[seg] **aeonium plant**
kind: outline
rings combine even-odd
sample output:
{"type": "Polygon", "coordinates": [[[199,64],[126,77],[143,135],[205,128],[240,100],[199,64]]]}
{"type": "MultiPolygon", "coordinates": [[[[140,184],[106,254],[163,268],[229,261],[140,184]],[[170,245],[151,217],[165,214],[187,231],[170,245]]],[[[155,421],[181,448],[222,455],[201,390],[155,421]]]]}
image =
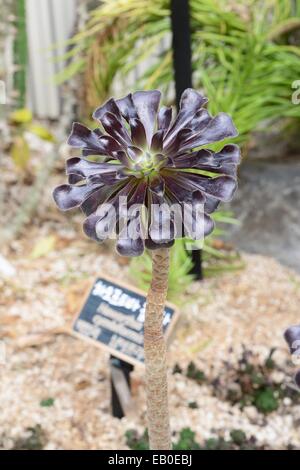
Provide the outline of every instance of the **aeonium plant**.
{"type": "MultiPolygon", "coordinates": [[[[284,333],[284,337],[289,347],[290,351],[291,354],[294,360],[299,364],[300,354],[300,325],[293,325],[288,328],[284,333]]],[[[298,370],[295,375],[295,381],[299,389],[300,387],[300,370],[298,370]]]]}
{"type": "Polygon", "coordinates": [[[111,99],[94,111],[93,117],[101,125],[93,131],[79,123],[74,123],[68,144],[81,150],[82,156],[68,159],[66,163],[68,183],[54,189],[54,199],[60,210],[68,210],[79,206],[86,216],[83,227],[87,236],[99,242],[109,238],[116,238],[116,249],[119,254],[125,256],[140,256],[146,248],[152,251],[152,281],[147,297],[144,330],[144,346],[148,428],[151,449],[171,449],[167,385],[166,349],[162,327],[164,308],[168,286],[169,252],[176,238],[202,239],[212,231],[214,226],[210,215],[218,206],[221,201],[230,201],[236,189],[236,172],[240,157],[240,151],[236,145],[228,144],[216,153],[204,147],[230,137],[235,137],[237,132],[229,115],[222,113],[213,118],[204,107],[208,100],[203,95],[192,89],[186,89],[182,94],[179,111],[176,117],[172,118],[172,108],[163,106],[159,109],[161,95],[160,91],[139,91],[120,99],[111,99]]]}

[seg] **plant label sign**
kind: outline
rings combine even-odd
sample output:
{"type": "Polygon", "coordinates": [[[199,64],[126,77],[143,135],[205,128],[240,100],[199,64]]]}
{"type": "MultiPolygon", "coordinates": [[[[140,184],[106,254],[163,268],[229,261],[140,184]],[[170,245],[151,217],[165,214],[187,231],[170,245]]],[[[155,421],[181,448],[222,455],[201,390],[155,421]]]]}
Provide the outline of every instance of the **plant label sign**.
{"type": "MultiPolygon", "coordinates": [[[[144,321],[146,301],[146,295],[141,291],[125,284],[120,283],[107,277],[99,277],[94,283],[86,298],[81,310],[73,322],[72,329],[72,334],[93,343],[98,346],[103,347],[115,356],[131,364],[140,364],[144,362],[143,340],[144,332],[144,321]]],[[[167,302],[165,308],[163,326],[166,339],[167,340],[172,330],[178,316],[178,311],[175,306],[167,302]]]]}

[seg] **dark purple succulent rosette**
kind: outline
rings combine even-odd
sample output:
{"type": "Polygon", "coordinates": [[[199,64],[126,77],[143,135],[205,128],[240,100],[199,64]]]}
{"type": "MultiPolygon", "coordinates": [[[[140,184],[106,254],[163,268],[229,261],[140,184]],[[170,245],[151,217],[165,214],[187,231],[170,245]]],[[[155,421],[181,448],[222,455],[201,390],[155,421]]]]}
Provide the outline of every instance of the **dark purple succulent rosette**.
{"type": "Polygon", "coordinates": [[[177,235],[176,230],[164,230],[173,226],[173,214],[169,211],[162,211],[159,216],[148,217],[146,224],[141,214],[135,216],[120,230],[119,223],[122,218],[122,210],[117,206],[121,196],[127,196],[127,207],[142,203],[151,212],[151,207],[156,204],[176,204],[181,206],[203,203],[204,235],[208,235],[215,227],[209,215],[216,209],[221,201],[227,202],[232,198],[237,186],[237,166],[240,160],[240,151],[237,145],[229,144],[216,153],[203,147],[238,135],[229,114],[221,113],[213,118],[204,107],[208,100],[194,89],[186,89],[182,95],[179,112],[172,121],[172,108],[163,106],[159,109],[161,95],[160,91],[139,91],[117,100],[110,99],[94,112],[93,116],[102,126],[92,131],[80,123],[74,123],[67,144],[81,149],[82,157],[69,158],[66,163],[66,172],[68,176],[68,183],[54,189],[54,199],[61,211],[80,207],[86,216],[83,227],[87,236],[99,242],[108,237],[115,229],[118,237],[117,251],[124,256],[137,256],[143,253],[144,248],[154,249],[172,246],[177,235]],[[107,224],[109,214],[101,209],[105,203],[117,212],[107,231],[107,224]],[[130,234],[130,223],[140,230],[138,237],[122,236],[124,230],[130,234]],[[105,223],[106,229],[102,230],[105,223]]]}
{"type": "MultiPolygon", "coordinates": [[[[286,330],[284,334],[284,337],[289,347],[291,355],[292,355],[300,359],[300,325],[293,325],[286,330]]],[[[298,387],[300,388],[300,370],[298,370],[295,376],[295,381],[298,387]]]]}

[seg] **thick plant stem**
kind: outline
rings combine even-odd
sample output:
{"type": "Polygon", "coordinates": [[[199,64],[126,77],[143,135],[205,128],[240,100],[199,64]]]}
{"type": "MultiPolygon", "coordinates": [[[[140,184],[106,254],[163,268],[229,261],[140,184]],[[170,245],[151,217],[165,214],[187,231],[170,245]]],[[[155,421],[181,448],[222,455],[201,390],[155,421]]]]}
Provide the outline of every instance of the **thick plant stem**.
{"type": "Polygon", "coordinates": [[[169,249],[160,249],[152,252],[152,280],[147,299],[144,329],[144,347],[146,374],[146,384],[147,406],[148,428],[150,444],[150,449],[155,450],[171,450],[171,442],[168,403],[167,370],[166,357],[166,346],[162,328],[164,308],[168,286],[169,258],[169,249]]]}

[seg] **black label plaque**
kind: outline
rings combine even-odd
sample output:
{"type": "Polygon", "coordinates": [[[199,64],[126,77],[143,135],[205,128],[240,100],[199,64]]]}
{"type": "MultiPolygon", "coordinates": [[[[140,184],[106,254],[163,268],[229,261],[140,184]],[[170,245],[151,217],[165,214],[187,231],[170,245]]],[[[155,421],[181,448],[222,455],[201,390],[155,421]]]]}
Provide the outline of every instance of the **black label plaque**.
{"type": "MultiPolygon", "coordinates": [[[[80,336],[96,342],[106,348],[114,355],[130,363],[144,363],[143,343],[145,304],[146,306],[146,297],[143,293],[128,287],[112,281],[107,278],[101,277],[96,280],[79,314],[76,318],[73,324],[73,331],[80,336]]],[[[168,303],[165,308],[163,326],[166,337],[169,333],[177,315],[177,311],[175,307],[168,303]]]]}

